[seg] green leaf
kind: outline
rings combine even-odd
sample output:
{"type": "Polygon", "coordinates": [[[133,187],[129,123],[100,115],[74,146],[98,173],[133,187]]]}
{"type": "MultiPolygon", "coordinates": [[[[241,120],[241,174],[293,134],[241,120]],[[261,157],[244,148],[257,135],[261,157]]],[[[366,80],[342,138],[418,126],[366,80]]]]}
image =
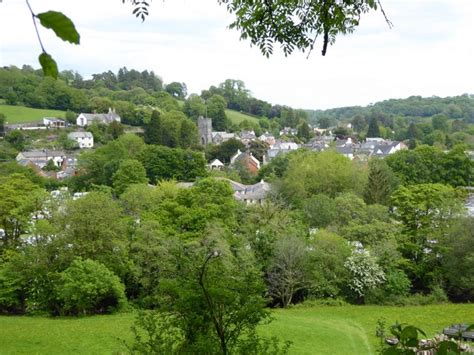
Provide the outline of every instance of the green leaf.
{"type": "MultiPolygon", "coordinates": [[[[411,344],[415,342],[415,347],[417,344],[418,333],[416,328],[412,326],[406,326],[402,331],[400,337],[400,341],[404,344],[410,343],[411,344]]],[[[414,345],[409,345],[412,346],[414,345]]]]}
{"type": "Polygon", "coordinates": [[[71,43],[76,44],[80,44],[80,36],[71,20],[61,12],[51,11],[41,13],[35,16],[40,20],[42,25],[46,28],[52,29],[58,37],[65,41],[69,41],[71,43]]]}
{"type": "Polygon", "coordinates": [[[459,349],[457,344],[455,342],[451,341],[442,341],[439,345],[437,354],[440,355],[446,355],[454,353],[454,354],[459,353],[459,349]]]}
{"type": "Polygon", "coordinates": [[[54,59],[48,54],[44,52],[39,56],[39,61],[41,65],[44,75],[52,77],[56,79],[58,76],[58,68],[56,63],[54,59]]]}

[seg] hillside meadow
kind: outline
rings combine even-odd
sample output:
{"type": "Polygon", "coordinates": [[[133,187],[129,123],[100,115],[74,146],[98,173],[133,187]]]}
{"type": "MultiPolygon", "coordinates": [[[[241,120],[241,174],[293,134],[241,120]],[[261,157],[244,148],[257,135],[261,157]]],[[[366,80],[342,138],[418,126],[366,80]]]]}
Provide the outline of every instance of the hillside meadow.
{"type": "Polygon", "coordinates": [[[16,106],[10,105],[0,104],[0,113],[3,113],[7,117],[6,121],[10,124],[25,123],[40,121],[45,117],[50,117],[63,118],[66,116],[64,111],[48,109],[40,109],[32,108],[21,106],[16,106]]]}
{"type": "MultiPolygon", "coordinates": [[[[340,306],[336,307],[322,306],[307,308],[295,308],[273,311],[274,321],[260,328],[261,335],[276,336],[283,340],[289,340],[293,343],[290,349],[290,354],[375,354],[377,347],[377,339],[374,334],[378,318],[384,317],[388,326],[396,321],[409,323],[424,329],[430,337],[450,324],[464,322],[474,322],[474,304],[446,304],[442,305],[399,307],[365,306],[340,306]]],[[[0,316],[0,354],[106,354],[121,353],[125,350],[121,340],[131,341],[130,327],[134,319],[134,313],[122,313],[113,315],[76,318],[59,318],[12,316],[0,316]]]]}

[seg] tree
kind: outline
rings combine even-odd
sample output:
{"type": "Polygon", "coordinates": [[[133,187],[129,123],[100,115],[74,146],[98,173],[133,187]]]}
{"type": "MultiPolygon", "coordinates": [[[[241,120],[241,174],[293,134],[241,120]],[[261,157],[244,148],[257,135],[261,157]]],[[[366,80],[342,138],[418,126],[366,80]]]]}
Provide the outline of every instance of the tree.
{"type": "Polygon", "coordinates": [[[30,226],[31,219],[34,213],[40,213],[46,193],[38,186],[34,184],[22,174],[13,174],[5,177],[0,177],[0,226],[3,232],[0,238],[0,252],[9,249],[14,249],[21,244],[21,235],[27,232],[30,226]]]}
{"type": "Polygon", "coordinates": [[[474,269],[474,221],[471,217],[458,220],[449,231],[446,237],[441,241],[444,247],[448,249],[443,258],[443,272],[447,280],[447,290],[448,294],[454,301],[467,302],[472,302],[474,299],[474,274],[465,271],[474,269]]]}
{"type": "Polygon", "coordinates": [[[366,136],[369,137],[380,137],[380,132],[377,119],[374,115],[374,117],[372,117],[369,123],[367,134],[366,136]]]}
{"type": "Polygon", "coordinates": [[[448,133],[449,128],[448,123],[448,117],[442,114],[437,114],[432,117],[432,126],[434,130],[440,130],[444,132],[444,133],[448,133]]]}
{"type": "Polygon", "coordinates": [[[308,293],[313,297],[324,298],[329,297],[333,298],[343,295],[347,283],[349,279],[349,274],[344,264],[346,260],[351,254],[351,250],[349,245],[345,239],[338,235],[324,230],[320,230],[316,233],[310,235],[309,248],[310,249],[309,256],[310,259],[309,264],[311,268],[311,288],[308,293]]]}
{"type": "Polygon", "coordinates": [[[184,105],[183,106],[183,111],[188,117],[194,121],[198,121],[197,120],[200,116],[204,116],[206,112],[206,107],[201,97],[195,94],[191,94],[185,101],[184,105]]]}
{"type": "Polygon", "coordinates": [[[150,119],[149,123],[145,125],[144,132],[144,139],[145,143],[150,144],[161,144],[162,140],[162,131],[161,116],[159,111],[154,110],[150,119]]]}
{"type": "Polygon", "coordinates": [[[305,121],[303,121],[298,127],[297,136],[305,141],[308,141],[311,137],[311,132],[308,123],[305,121]]]}
{"type": "Polygon", "coordinates": [[[385,274],[381,267],[378,264],[375,258],[371,256],[369,252],[362,248],[354,248],[350,257],[349,255],[344,265],[351,275],[348,287],[354,292],[356,299],[362,300],[366,293],[370,290],[384,283],[386,279],[385,274]]]}
{"type": "Polygon", "coordinates": [[[284,195],[288,197],[292,202],[299,204],[302,200],[319,193],[323,193],[333,197],[342,192],[353,191],[360,194],[365,186],[365,175],[358,165],[343,156],[335,151],[328,150],[320,153],[305,151],[291,156],[288,166],[284,175],[281,188],[284,195]]]}
{"type": "Polygon", "coordinates": [[[267,272],[267,280],[269,287],[269,293],[271,297],[283,307],[289,306],[293,300],[293,297],[299,292],[309,287],[309,261],[307,249],[305,243],[300,238],[293,236],[288,236],[276,241],[275,254],[267,272]]]}
{"type": "Polygon", "coordinates": [[[148,181],[145,169],[141,163],[137,160],[132,159],[128,159],[121,162],[118,169],[113,176],[113,186],[115,191],[117,195],[121,195],[130,185],[135,184],[146,184],[148,181]]]}
{"type": "Polygon", "coordinates": [[[2,137],[4,136],[5,128],[6,116],[2,113],[0,113],[0,137],[2,137]]]}
{"type": "Polygon", "coordinates": [[[225,131],[230,124],[225,112],[227,105],[225,98],[219,95],[212,95],[207,101],[207,111],[208,117],[212,118],[212,125],[214,130],[219,131],[225,131]]]}
{"type": "Polygon", "coordinates": [[[89,259],[83,260],[79,258],[74,260],[68,268],[59,274],[57,293],[58,300],[61,304],[61,314],[80,315],[99,313],[110,313],[116,310],[120,310],[126,304],[125,289],[119,278],[102,264],[89,259]]]}
{"type": "Polygon", "coordinates": [[[406,271],[411,279],[416,290],[426,290],[436,285],[440,280],[440,265],[443,251],[440,247],[440,240],[456,219],[465,213],[461,191],[442,184],[420,184],[405,187],[401,186],[392,195],[392,203],[395,215],[403,224],[403,231],[404,237],[401,241],[400,248],[403,256],[412,262],[406,266],[406,271]]]}
{"type": "Polygon", "coordinates": [[[206,154],[208,160],[216,159],[216,158],[220,160],[224,163],[229,163],[232,156],[239,150],[243,151],[245,149],[245,145],[239,140],[232,138],[218,145],[209,145],[206,154]]]}
{"type": "Polygon", "coordinates": [[[187,95],[187,87],[185,83],[174,82],[167,84],[165,87],[166,92],[167,92],[174,97],[180,99],[184,99],[187,95]]]}
{"type": "Polygon", "coordinates": [[[384,160],[376,159],[371,159],[369,162],[369,170],[368,181],[364,196],[366,203],[371,204],[375,203],[377,204],[388,205],[390,201],[390,195],[396,188],[398,184],[398,180],[392,170],[384,160]]]}
{"type": "Polygon", "coordinates": [[[240,245],[234,245],[232,249],[225,238],[212,237],[202,240],[199,245],[186,247],[184,252],[179,252],[184,246],[174,248],[175,252],[171,251],[172,260],[171,267],[165,274],[160,287],[163,301],[162,311],[176,316],[176,326],[180,329],[185,339],[183,351],[195,353],[207,352],[225,354],[234,353],[248,339],[258,339],[256,332],[256,326],[269,318],[269,312],[264,307],[265,302],[263,298],[264,286],[258,270],[254,267],[251,255],[240,245]]]}
{"type": "Polygon", "coordinates": [[[59,263],[69,265],[77,257],[94,260],[101,263],[120,277],[124,277],[128,270],[129,265],[127,256],[127,234],[121,207],[118,202],[114,201],[110,195],[99,192],[90,192],[76,201],[68,201],[63,213],[57,216],[57,227],[63,231],[56,239],[54,252],[59,263]]]}

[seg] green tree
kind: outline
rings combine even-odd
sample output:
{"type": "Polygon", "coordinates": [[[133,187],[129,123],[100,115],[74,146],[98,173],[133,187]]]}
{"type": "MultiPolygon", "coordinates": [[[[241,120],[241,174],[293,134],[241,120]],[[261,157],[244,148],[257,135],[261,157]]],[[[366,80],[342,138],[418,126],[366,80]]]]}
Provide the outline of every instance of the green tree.
{"type": "Polygon", "coordinates": [[[442,114],[437,114],[432,117],[432,126],[434,130],[440,130],[444,132],[444,133],[448,133],[449,129],[448,122],[448,117],[442,114]]]}
{"type": "Polygon", "coordinates": [[[145,169],[141,163],[137,160],[132,159],[128,159],[121,162],[118,169],[113,176],[113,184],[114,190],[117,195],[121,195],[130,185],[135,184],[146,184],[148,181],[145,169]]]}
{"type": "Polygon", "coordinates": [[[474,269],[474,220],[471,218],[464,218],[456,222],[448,232],[446,238],[443,238],[442,243],[447,250],[443,258],[443,273],[447,280],[447,290],[448,294],[454,301],[471,302],[474,300],[474,276],[468,270],[474,269]]]}
{"type": "Polygon", "coordinates": [[[3,137],[5,132],[5,128],[6,116],[2,113],[0,113],[0,137],[3,137]]]}
{"type": "Polygon", "coordinates": [[[27,232],[29,228],[31,219],[34,213],[40,213],[42,208],[42,204],[45,198],[45,192],[38,186],[33,183],[23,175],[19,174],[14,174],[4,177],[0,177],[0,226],[3,230],[3,234],[0,238],[0,252],[9,249],[14,249],[21,244],[21,235],[27,232]]]}
{"type": "Polygon", "coordinates": [[[284,195],[288,197],[291,201],[299,204],[302,200],[319,193],[323,193],[333,197],[342,192],[353,191],[360,194],[365,186],[366,176],[357,164],[353,162],[336,152],[328,150],[320,153],[316,153],[308,151],[304,151],[291,157],[288,167],[284,175],[281,188],[284,195]]]}
{"type": "Polygon", "coordinates": [[[224,238],[209,238],[201,241],[201,247],[196,247],[189,246],[186,253],[172,253],[172,268],[166,274],[161,284],[161,293],[166,301],[163,305],[163,311],[168,312],[176,316],[176,324],[181,330],[185,340],[183,351],[196,353],[207,352],[226,354],[233,353],[248,339],[256,338],[256,326],[269,318],[269,312],[264,308],[265,302],[263,297],[264,287],[261,276],[254,266],[251,256],[242,246],[234,245],[233,249],[239,252],[234,252],[224,238]]]}
{"type": "Polygon", "coordinates": [[[200,116],[204,116],[206,112],[206,107],[201,97],[195,94],[191,94],[185,101],[183,107],[183,111],[188,117],[194,121],[198,121],[197,120],[200,116]]]}
{"type": "Polygon", "coordinates": [[[308,123],[305,121],[298,126],[297,136],[302,139],[302,140],[307,141],[311,138],[311,132],[308,123]]]}
{"type": "Polygon", "coordinates": [[[212,125],[214,130],[219,131],[225,131],[230,124],[229,120],[226,115],[225,110],[227,106],[227,102],[226,102],[225,98],[219,95],[212,95],[207,101],[207,113],[208,117],[212,118],[212,125]]]}
{"type": "Polygon", "coordinates": [[[116,310],[120,310],[126,304],[125,289],[119,278],[102,264],[98,262],[88,259],[84,260],[78,259],[74,260],[68,268],[59,274],[57,293],[58,300],[61,304],[61,314],[80,315],[99,313],[110,313],[116,310]]]}
{"type": "Polygon", "coordinates": [[[375,116],[373,117],[372,117],[369,123],[367,134],[366,136],[369,137],[381,137],[380,131],[377,118],[375,116]]]}
{"type": "Polygon", "coordinates": [[[374,204],[372,203],[387,205],[389,204],[391,194],[397,187],[398,181],[392,170],[384,160],[376,159],[371,159],[369,162],[369,167],[368,182],[365,190],[364,197],[365,201],[369,204],[374,204]]]}
{"type": "Polygon", "coordinates": [[[168,84],[165,87],[166,92],[167,92],[174,97],[179,99],[183,99],[186,97],[187,93],[187,87],[185,83],[173,82],[168,84]]]}
{"type": "Polygon", "coordinates": [[[162,140],[162,122],[161,116],[159,111],[154,110],[150,119],[149,123],[145,125],[144,130],[144,139],[145,143],[150,144],[161,144],[162,140]]]}
{"type": "Polygon", "coordinates": [[[60,263],[68,265],[77,257],[94,260],[103,264],[120,277],[124,277],[128,270],[127,245],[127,232],[122,210],[118,202],[114,201],[110,195],[99,192],[89,192],[87,195],[76,200],[67,202],[64,212],[57,217],[57,227],[64,232],[59,234],[55,242],[55,252],[60,263]]]}
{"type": "Polygon", "coordinates": [[[270,296],[283,307],[289,306],[292,302],[296,294],[310,287],[309,270],[309,260],[307,247],[302,239],[294,236],[288,236],[281,239],[276,242],[275,250],[275,254],[270,263],[269,269],[266,271],[269,291],[270,296]]]}
{"type": "Polygon", "coordinates": [[[395,217],[403,223],[403,236],[400,247],[403,256],[412,263],[406,264],[406,271],[411,279],[416,290],[426,290],[440,282],[440,259],[437,255],[442,255],[442,251],[439,246],[440,239],[458,217],[464,213],[462,193],[449,186],[438,184],[420,184],[405,187],[401,186],[392,195],[392,201],[395,217]]]}

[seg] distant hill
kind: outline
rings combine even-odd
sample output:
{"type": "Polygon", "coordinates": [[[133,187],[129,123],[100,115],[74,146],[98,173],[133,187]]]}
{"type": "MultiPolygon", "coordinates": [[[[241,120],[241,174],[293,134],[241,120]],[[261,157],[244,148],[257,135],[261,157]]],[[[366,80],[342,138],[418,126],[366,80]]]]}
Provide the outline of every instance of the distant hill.
{"type": "Polygon", "coordinates": [[[458,96],[441,98],[433,96],[424,98],[420,96],[412,96],[405,99],[391,99],[379,102],[365,107],[359,106],[355,106],[336,108],[325,110],[307,110],[308,115],[310,122],[317,123],[321,118],[325,118],[337,121],[347,121],[351,119],[356,115],[369,116],[375,113],[382,113],[387,115],[409,117],[420,120],[430,117],[437,114],[443,114],[452,119],[463,119],[470,123],[474,123],[474,95],[470,94],[465,94],[458,96]]]}
{"type": "Polygon", "coordinates": [[[10,124],[19,123],[35,122],[43,119],[43,117],[50,117],[65,118],[65,112],[60,110],[42,109],[30,108],[23,106],[17,106],[0,104],[0,113],[3,113],[7,117],[6,121],[10,124]]]}

